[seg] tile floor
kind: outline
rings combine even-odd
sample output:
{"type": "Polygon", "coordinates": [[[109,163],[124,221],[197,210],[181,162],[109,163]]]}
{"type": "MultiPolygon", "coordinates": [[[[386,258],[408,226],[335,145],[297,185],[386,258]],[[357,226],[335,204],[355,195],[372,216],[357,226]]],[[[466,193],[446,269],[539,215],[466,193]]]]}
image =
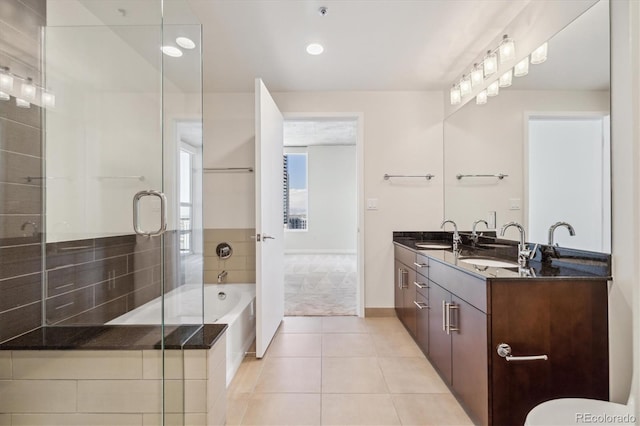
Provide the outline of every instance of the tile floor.
{"type": "Polygon", "coordinates": [[[286,254],[284,268],[285,280],[285,315],[297,316],[320,315],[357,315],[357,271],[356,266],[357,256],[346,254],[286,254]]]}
{"type": "Polygon", "coordinates": [[[346,317],[286,317],[264,359],[246,358],[228,389],[227,425],[471,425],[473,424],[397,318],[362,318],[346,317]]]}

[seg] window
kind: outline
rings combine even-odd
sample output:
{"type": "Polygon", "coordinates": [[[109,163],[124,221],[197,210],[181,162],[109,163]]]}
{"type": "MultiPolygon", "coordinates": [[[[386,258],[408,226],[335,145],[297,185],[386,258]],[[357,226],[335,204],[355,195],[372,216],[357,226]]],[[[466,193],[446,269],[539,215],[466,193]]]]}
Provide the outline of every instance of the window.
{"type": "Polygon", "coordinates": [[[283,178],[284,186],[284,227],[288,230],[293,230],[306,231],[308,227],[308,190],[307,167],[307,153],[288,153],[284,155],[284,174],[283,178]]]}
{"type": "Polygon", "coordinates": [[[194,154],[181,148],[179,155],[180,169],[179,199],[180,197],[179,222],[179,238],[180,252],[186,254],[193,252],[192,242],[193,232],[193,211],[192,170],[194,154]]]}

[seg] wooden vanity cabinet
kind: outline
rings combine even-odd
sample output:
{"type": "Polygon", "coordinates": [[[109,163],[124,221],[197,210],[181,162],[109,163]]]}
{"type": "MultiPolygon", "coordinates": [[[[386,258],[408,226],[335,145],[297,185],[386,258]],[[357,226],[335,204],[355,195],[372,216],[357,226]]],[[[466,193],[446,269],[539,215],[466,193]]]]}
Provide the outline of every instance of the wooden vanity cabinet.
{"type": "Polygon", "coordinates": [[[395,287],[394,294],[396,315],[414,337],[416,333],[416,306],[414,303],[416,292],[414,283],[416,279],[416,271],[399,261],[395,261],[395,287]]]}

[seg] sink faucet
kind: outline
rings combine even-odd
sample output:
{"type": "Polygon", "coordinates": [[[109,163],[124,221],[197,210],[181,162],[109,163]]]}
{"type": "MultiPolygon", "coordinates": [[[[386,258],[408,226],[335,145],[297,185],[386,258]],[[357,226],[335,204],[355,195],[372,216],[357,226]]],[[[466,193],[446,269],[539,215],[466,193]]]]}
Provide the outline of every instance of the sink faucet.
{"type": "Polygon", "coordinates": [[[518,262],[521,267],[528,267],[528,261],[533,254],[535,254],[535,251],[532,252],[528,247],[526,241],[526,237],[524,228],[516,222],[510,222],[504,225],[503,225],[500,232],[500,236],[504,236],[506,229],[510,227],[515,227],[519,230],[520,234],[520,241],[518,247],[518,262]]]}
{"type": "Polygon", "coordinates": [[[548,233],[548,245],[550,246],[554,246],[554,233],[557,227],[563,226],[567,228],[571,236],[575,236],[575,231],[573,227],[569,223],[560,221],[550,226],[548,233]]]}
{"type": "Polygon", "coordinates": [[[224,277],[225,279],[228,274],[228,273],[225,269],[218,274],[217,279],[218,284],[219,284],[223,283],[224,277]]]}
{"type": "Polygon", "coordinates": [[[444,229],[446,223],[450,223],[452,224],[454,228],[453,241],[453,250],[455,253],[458,249],[458,245],[461,241],[456,223],[454,221],[450,220],[444,220],[441,225],[441,229],[444,229]]]}
{"type": "Polygon", "coordinates": [[[478,235],[476,231],[476,228],[479,223],[484,223],[486,228],[488,229],[488,225],[487,221],[481,219],[474,222],[473,221],[472,230],[472,235],[471,237],[475,244],[478,240],[478,235]]]}

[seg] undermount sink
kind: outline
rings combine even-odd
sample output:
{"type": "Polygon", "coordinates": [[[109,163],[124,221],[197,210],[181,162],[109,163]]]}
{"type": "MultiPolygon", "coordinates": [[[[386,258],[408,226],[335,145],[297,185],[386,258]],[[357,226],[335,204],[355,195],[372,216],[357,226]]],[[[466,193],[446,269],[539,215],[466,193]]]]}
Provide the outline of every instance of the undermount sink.
{"type": "Polygon", "coordinates": [[[479,257],[467,257],[465,258],[459,258],[460,261],[474,265],[479,266],[496,267],[507,268],[518,267],[518,264],[519,263],[505,260],[485,258],[479,257]]]}
{"type": "Polygon", "coordinates": [[[442,243],[434,242],[432,243],[426,242],[422,243],[415,243],[416,248],[427,249],[447,249],[451,248],[451,244],[446,243],[442,243]]]}

